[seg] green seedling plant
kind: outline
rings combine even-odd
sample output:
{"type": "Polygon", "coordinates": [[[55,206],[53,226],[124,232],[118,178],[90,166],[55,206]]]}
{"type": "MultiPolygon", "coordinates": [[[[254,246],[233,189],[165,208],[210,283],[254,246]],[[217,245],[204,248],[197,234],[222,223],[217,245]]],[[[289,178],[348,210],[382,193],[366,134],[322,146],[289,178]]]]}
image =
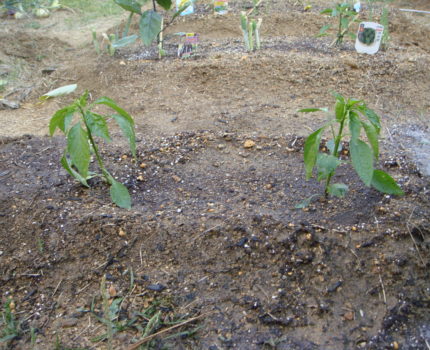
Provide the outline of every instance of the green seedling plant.
{"type": "MultiPolygon", "coordinates": [[[[355,34],[352,32],[350,30],[351,25],[358,20],[359,15],[353,9],[351,4],[345,3],[341,3],[332,8],[328,8],[321,11],[321,14],[327,14],[338,19],[337,30],[336,36],[330,46],[336,45],[338,46],[342,44],[346,35],[355,40],[355,34]]],[[[317,37],[328,36],[328,30],[332,27],[331,23],[322,27],[317,37]]]]}
{"type": "Polygon", "coordinates": [[[260,29],[262,22],[262,18],[257,19],[249,18],[246,12],[241,12],[241,27],[243,34],[244,41],[246,50],[251,52],[255,50],[259,50],[261,48],[260,33],[260,29]],[[253,44],[255,40],[255,45],[253,44]]]}
{"type": "Polygon", "coordinates": [[[102,33],[102,38],[100,42],[97,37],[97,34],[94,30],[92,33],[92,41],[97,54],[101,55],[100,54],[105,51],[111,56],[113,56],[118,48],[124,47],[130,45],[135,42],[138,37],[137,35],[121,36],[112,33],[110,34],[102,33]]]}
{"type": "Polygon", "coordinates": [[[133,16],[136,15],[140,16],[139,23],[139,34],[141,40],[145,46],[149,46],[157,39],[160,59],[165,53],[163,49],[163,38],[162,34],[165,30],[168,27],[173,23],[176,18],[190,6],[192,0],[184,2],[173,15],[169,22],[165,23],[161,14],[157,10],[157,4],[165,10],[170,10],[173,6],[172,0],[152,0],[153,8],[148,10],[142,11],[142,6],[149,2],[151,0],[114,0],[115,3],[130,13],[125,28],[124,33],[128,34],[129,27],[133,16]]]}
{"type": "Polygon", "coordinates": [[[49,132],[52,137],[57,128],[64,133],[67,141],[67,146],[61,159],[61,164],[67,172],[85,186],[89,187],[87,180],[96,176],[101,176],[110,185],[110,195],[113,202],[120,207],[129,209],[131,206],[131,199],[128,191],[126,187],[115,179],[106,169],[96,141],[96,137],[101,138],[108,142],[112,141],[110,135],[108,128],[108,122],[111,118],[118,124],[128,141],[133,157],[136,157],[136,150],[134,124],[134,120],[126,111],[121,108],[111,99],[107,97],[102,97],[88,105],[89,94],[87,90],[81,97],[71,104],[57,111],[50,120],[49,127],[49,132]],[[99,105],[104,105],[112,109],[115,113],[111,115],[104,115],[93,112],[92,109],[99,105]],[[102,174],[97,174],[90,172],[89,168],[91,160],[91,151],[94,155],[102,174]],[[78,120],[73,120],[76,116],[78,120]]]}
{"type": "MultiPolygon", "coordinates": [[[[345,99],[342,95],[335,93],[336,102],[334,108],[334,117],[330,118],[326,124],[309,135],[305,142],[304,149],[304,158],[306,177],[307,181],[313,176],[313,168],[317,168],[317,181],[325,181],[325,195],[343,197],[348,190],[348,186],[342,183],[330,184],[338,166],[345,162],[340,159],[342,141],[349,135],[349,145],[352,165],[359,177],[366,186],[371,186],[383,193],[395,195],[403,195],[404,193],[392,177],[383,171],[374,168],[374,164],[379,158],[379,138],[381,127],[379,116],[362,101],[354,99],[345,99]],[[331,130],[332,139],[327,142],[328,154],[319,151],[322,137],[326,130],[331,130]],[[361,136],[363,130],[367,140],[367,143],[361,136]]],[[[327,108],[309,108],[298,110],[306,113],[319,111],[328,112],[327,108]]]]}
{"type": "Polygon", "coordinates": [[[248,12],[242,11],[240,20],[241,22],[241,27],[243,35],[245,47],[247,51],[251,52],[255,50],[259,50],[261,47],[260,30],[262,23],[262,18],[255,19],[251,16],[253,12],[257,11],[258,7],[262,2],[264,0],[253,0],[253,6],[248,12]]]}

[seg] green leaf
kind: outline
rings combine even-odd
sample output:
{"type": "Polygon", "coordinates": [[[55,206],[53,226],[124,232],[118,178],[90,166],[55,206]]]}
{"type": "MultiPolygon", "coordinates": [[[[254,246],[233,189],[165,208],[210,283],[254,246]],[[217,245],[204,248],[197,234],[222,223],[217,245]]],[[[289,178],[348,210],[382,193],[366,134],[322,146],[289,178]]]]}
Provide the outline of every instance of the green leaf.
{"type": "Polygon", "coordinates": [[[335,113],[336,119],[339,123],[340,122],[345,119],[345,102],[343,98],[342,99],[338,99],[337,97],[336,101],[337,99],[335,106],[335,113]]]}
{"type": "Polygon", "coordinates": [[[383,193],[394,195],[398,195],[400,196],[404,195],[404,192],[390,175],[381,170],[374,170],[372,179],[371,184],[374,188],[383,193]]]}
{"type": "Polygon", "coordinates": [[[192,4],[192,0],[190,0],[183,3],[182,3],[178,9],[173,15],[171,21],[172,21],[177,17],[183,13],[181,12],[183,12],[192,4]]]}
{"type": "Polygon", "coordinates": [[[172,5],[172,1],[170,0],[156,0],[157,3],[166,10],[169,10],[170,9],[172,5]]]}
{"type": "Polygon", "coordinates": [[[112,201],[118,206],[122,208],[129,209],[131,208],[131,199],[129,193],[127,189],[124,185],[119,182],[114,180],[111,184],[110,189],[110,193],[112,201]]]}
{"type": "Polygon", "coordinates": [[[331,27],[331,25],[329,24],[327,25],[323,25],[325,26],[321,27],[319,33],[318,32],[317,37],[320,37],[328,35],[327,32],[331,27]]]}
{"type": "Polygon", "coordinates": [[[340,183],[336,183],[328,186],[327,190],[330,195],[338,197],[344,197],[348,190],[349,189],[347,185],[340,183]]]}
{"type": "Polygon", "coordinates": [[[103,104],[108,106],[114,110],[119,114],[112,116],[116,121],[122,130],[124,135],[128,139],[131,151],[134,157],[136,156],[135,132],[134,129],[134,121],[132,117],[124,110],[117,105],[113,100],[107,97],[103,97],[96,100],[93,104],[103,104]]]}
{"type": "Polygon", "coordinates": [[[133,157],[136,157],[136,146],[135,137],[134,122],[130,123],[129,119],[125,118],[121,115],[115,114],[111,116],[115,119],[115,120],[121,129],[122,131],[124,136],[128,139],[131,152],[132,152],[133,157]]]}
{"type": "Polygon", "coordinates": [[[81,127],[80,123],[76,123],[70,130],[68,134],[67,141],[67,150],[70,156],[73,165],[77,168],[79,173],[85,178],[88,176],[88,171],[90,159],[90,149],[88,141],[88,135],[86,131],[81,127]]]}
{"type": "Polygon", "coordinates": [[[367,123],[363,121],[361,121],[361,123],[365,131],[370,144],[372,148],[375,159],[378,160],[379,154],[379,148],[378,133],[373,124],[367,123]]]}
{"type": "Polygon", "coordinates": [[[135,42],[138,37],[137,35],[130,35],[114,41],[111,45],[115,49],[127,46],[135,42]]]}
{"type": "Polygon", "coordinates": [[[72,165],[69,159],[64,155],[63,156],[60,162],[63,167],[69,174],[75,178],[86,187],[90,187],[89,186],[85,178],[72,168],[72,165]]]}
{"type": "Polygon", "coordinates": [[[350,148],[352,164],[358,175],[365,184],[366,186],[370,186],[374,170],[373,167],[373,155],[372,151],[368,145],[360,139],[350,143],[350,148]]]}
{"type": "Polygon", "coordinates": [[[308,113],[311,112],[319,112],[317,111],[324,112],[328,112],[328,108],[306,108],[302,109],[296,111],[298,112],[308,113]]]}
{"type": "Polygon", "coordinates": [[[140,30],[140,36],[145,46],[149,46],[155,39],[160,32],[161,28],[162,19],[160,14],[152,10],[148,10],[143,13],[139,24],[140,30]]]}
{"type": "Polygon", "coordinates": [[[323,10],[319,13],[322,14],[329,14],[331,15],[333,11],[333,9],[329,8],[323,10]]]}
{"type": "Polygon", "coordinates": [[[360,109],[362,112],[372,124],[379,135],[379,133],[381,128],[380,119],[378,115],[371,109],[370,109],[365,106],[364,106],[360,109]]]}
{"type": "Polygon", "coordinates": [[[134,0],[114,0],[114,2],[125,10],[133,13],[140,14],[141,14],[141,5],[137,2],[134,0]]]}
{"type": "Polygon", "coordinates": [[[312,171],[314,167],[316,162],[322,133],[325,127],[322,127],[314,132],[306,139],[304,147],[304,159],[306,175],[306,179],[309,179],[312,175],[312,171]]]}
{"type": "Polygon", "coordinates": [[[341,161],[333,155],[329,155],[324,153],[319,153],[317,157],[316,166],[317,164],[318,174],[318,178],[317,176],[318,181],[320,181],[324,179],[327,179],[329,175],[335,171],[337,167],[341,164],[341,161]]]}
{"type": "Polygon", "coordinates": [[[110,143],[111,139],[109,133],[107,124],[105,118],[101,115],[88,111],[87,110],[84,117],[87,125],[92,135],[94,135],[103,138],[110,143]]]}
{"type": "Polygon", "coordinates": [[[52,90],[45,94],[40,97],[39,99],[43,101],[50,98],[57,97],[63,95],[72,93],[77,87],[77,84],[73,84],[69,85],[63,86],[62,87],[52,90]]]}
{"type": "Polygon", "coordinates": [[[359,116],[355,112],[351,111],[349,113],[349,127],[351,135],[351,142],[354,142],[358,140],[360,136],[361,129],[361,125],[359,116]]]}
{"type": "Polygon", "coordinates": [[[64,108],[57,111],[52,117],[49,124],[49,128],[50,136],[54,136],[53,135],[55,131],[58,127],[62,132],[66,134],[69,126],[71,122],[76,109],[74,106],[68,106],[64,108]]]}

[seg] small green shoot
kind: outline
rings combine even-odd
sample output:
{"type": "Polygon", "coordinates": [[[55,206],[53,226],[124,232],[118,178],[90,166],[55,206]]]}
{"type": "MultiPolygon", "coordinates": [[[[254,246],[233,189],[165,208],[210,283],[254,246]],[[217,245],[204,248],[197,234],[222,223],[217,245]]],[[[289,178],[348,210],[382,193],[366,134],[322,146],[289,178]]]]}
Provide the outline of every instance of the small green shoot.
{"type": "MultiPolygon", "coordinates": [[[[346,162],[340,160],[341,143],[347,134],[345,130],[349,129],[351,162],[354,169],[366,186],[371,186],[383,193],[395,195],[403,195],[404,193],[392,177],[381,170],[374,169],[374,162],[378,160],[379,154],[379,136],[381,128],[380,118],[373,110],[369,109],[363,101],[354,99],[345,99],[341,94],[334,94],[336,99],[335,108],[335,115],[323,126],[309,135],[305,142],[304,149],[304,156],[306,179],[311,178],[316,167],[318,181],[325,180],[325,194],[340,197],[344,197],[349,187],[343,183],[331,184],[331,180],[339,165],[346,162]],[[327,142],[328,154],[319,152],[322,135],[329,128],[334,138],[327,142]],[[361,135],[363,129],[368,142],[362,140],[361,135]],[[336,124],[338,128],[336,132],[335,128],[336,124]]],[[[298,110],[306,113],[320,111],[327,112],[326,108],[309,108],[298,110]]]]}
{"type": "Polygon", "coordinates": [[[12,299],[8,299],[3,306],[3,310],[1,314],[0,325],[0,344],[5,342],[7,346],[13,339],[14,339],[20,336],[22,332],[20,327],[20,323],[15,319],[15,316],[12,310],[13,301],[12,299]]]}
{"type": "MultiPolygon", "coordinates": [[[[355,34],[349,30],[352,23],[356,22],[359,16],[353,9],[351,5],[347,3],[341,3],[332,8],[328,8],[321,11],[321,14],[327,14],[333,17],[338,17],[337,32],[336,37],[330,46],[337,45],[337,46],[342,44],[345,36],[348,36],[355,40],[355,34]]],[[[330,24],[321,27],[318,37],[326,36],[328,35],[327,31],[331,28],[330,24]]]]}
{"type": "Polygon", "coordinates": [[[110,195],[113,202],[121,208],[131,208],[131,199],[127,188],[122,184],[114,179],[105,167],[97,145],[95,137],[99,137],[110,143],[111,138],[108,129],[108,121],[112,118],[118,124],[128,141],[133,157],[136,156],[135,134],[134,127],[134,120],[126,111],[121,108],[111,99],[107,97],[102,97],[88,105],[89,94],[87,90],[81,97],[71,104],[57,111],[50,120],[49,127],[51,137],[57,128],[61,130],[65,135],[67,142],[67,146],[61,159],[61,163],[65,170],[85,186],[89,187],[87,180],[97,175],[91,172],[89,169],[91,158],[91,152],[93,152],[102,173],[97,176],[102,176],[110,187],[110,195]],[[93,112],[92,109],[98,105],[105,105],[117,113],[110,115],[103,115],[93,112]],[[73,125],[73,117],[78,114],[78,120],[73,125]]]}

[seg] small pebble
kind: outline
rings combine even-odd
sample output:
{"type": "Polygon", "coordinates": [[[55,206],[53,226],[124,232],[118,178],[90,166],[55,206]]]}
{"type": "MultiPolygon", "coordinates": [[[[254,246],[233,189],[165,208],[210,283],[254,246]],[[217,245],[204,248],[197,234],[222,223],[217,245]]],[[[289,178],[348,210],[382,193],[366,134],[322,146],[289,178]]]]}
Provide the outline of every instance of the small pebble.
{"type": "Polygon", "coordinates": [[[153,291],[160,292],[164,290],[165,288],[166,290],[166,286],[163,285],[159,283],[155,284],[151,284],[148,286],[146,288],[153,291]]]}
{"type": "Polygon", "coordinates": [[[244,143],[244,148],[249,149],[255,146],[255,142],[252,140],[246,140],[244,143]]]}

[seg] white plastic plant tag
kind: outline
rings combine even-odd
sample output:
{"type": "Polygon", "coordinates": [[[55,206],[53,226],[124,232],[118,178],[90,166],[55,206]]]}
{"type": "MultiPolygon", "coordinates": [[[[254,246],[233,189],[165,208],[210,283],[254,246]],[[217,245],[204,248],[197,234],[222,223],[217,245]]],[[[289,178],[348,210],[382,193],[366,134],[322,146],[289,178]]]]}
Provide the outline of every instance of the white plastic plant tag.
{"type": "Polygon", "coordinates": [[[384,28],[385,27],[380,24],[372,22],[361,22],[358,29],[355,46],[357,53],[364,53],[373,55],[373,54],[377,53],[380,47],[382,37],[384,28]]]}
{"type": "Polygon", "coordinates": [[[226,0],[214,0],[214,10],[215,14],[225,15],[228,11],[228,1],[226,0]]]}
{"type": "Polygon", "coordinates": [[[176,0],[176,8],[178,12],[182,6],[186,5],[187,2],[191,4],[185,9],[185,10],[181,12],[181,16],[189,15],[193,13],[194,13],[194,1],[192,0],[176,0]]]}

